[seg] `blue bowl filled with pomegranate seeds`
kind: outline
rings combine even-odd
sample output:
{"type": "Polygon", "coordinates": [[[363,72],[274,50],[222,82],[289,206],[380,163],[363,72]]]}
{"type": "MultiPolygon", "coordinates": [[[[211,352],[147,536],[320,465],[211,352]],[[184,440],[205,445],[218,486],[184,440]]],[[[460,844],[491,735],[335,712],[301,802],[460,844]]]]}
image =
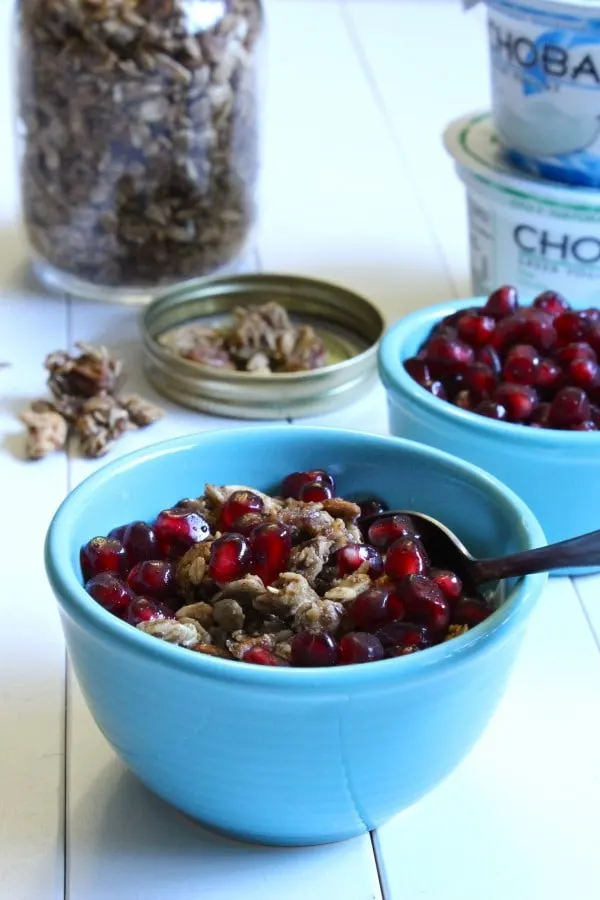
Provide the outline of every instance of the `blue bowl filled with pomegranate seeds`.
{"type": "MultiPolygon", "coordinates": [[[[600,309],[575,309],[560,295],[547,291],[530,302],[520,301],[514,288],[506,286],[485,297],[443,303],[413,313],[392,326],[379,345],[379,371],[387,392],[390,432],[450,452],[490,472],[508,486],[534,511],[550,543],[600,528],[600,309]]],[[[562,570],[553,574],[581,574],[599,569],[562,570]]]]}
{"type": "Polygon", "coordinates": [[[501,697],[530,615],[547,577],[534,574],[480,596],[453,571],[411,516],[366,517],[383,509],[420,511],[444,522],[476,556],[497,556],[542,545],[545,537],[533,515],[515,495],[485,472],[439,451],[409,441],[339,430],[279,426],[215,431],[159,444],[112,462],[79,486],[63,503],[50,526],[46,546],[47,571],[56,596],[72,664],[93,718],[124,764],[160,797],[207,826],[250,841],[287,845],[327,843],[366,833],[420,798],[455,768],[480,736],[501,697]]]}

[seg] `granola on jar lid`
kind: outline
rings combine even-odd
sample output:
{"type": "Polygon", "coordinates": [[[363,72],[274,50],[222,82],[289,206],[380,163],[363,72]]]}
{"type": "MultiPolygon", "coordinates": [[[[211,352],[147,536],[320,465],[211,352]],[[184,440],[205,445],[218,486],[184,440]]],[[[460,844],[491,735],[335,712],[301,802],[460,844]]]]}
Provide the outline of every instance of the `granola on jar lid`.
{"type": "Polygon", "coordinates": [[[107,611],[149,635],[182,648],[218,658],[273,667],[321,667],[370,662],[410,654],[462,635],[494,611],[484,598],[469,595],[456,574],[437,567],[423,543],[415,522],[407,515],[386,514],[386,505],[375,497],[357,502],[336,496],[335,478],[322,468],[287,475],[274,497],[248,486],[207,484],[201,497],[182,499],[171,508],[161,511],[153,523],[139,521],[115,527],[106,537],[95,537],[81,548],[81,568],[87,592],[107,611]],[[371,522],[373,512],[384,517],[371,522]]]}

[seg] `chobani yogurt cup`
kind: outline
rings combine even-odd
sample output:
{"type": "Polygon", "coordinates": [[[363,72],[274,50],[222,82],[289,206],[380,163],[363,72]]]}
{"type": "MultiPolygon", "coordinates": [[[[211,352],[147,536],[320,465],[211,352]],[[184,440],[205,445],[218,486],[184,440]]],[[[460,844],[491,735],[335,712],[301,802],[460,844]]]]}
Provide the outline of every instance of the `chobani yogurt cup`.
{"type": "Polygon", "coordinates": [[[524,296],[533,296],[544,290],[553,289],[565,294],[575,305],[597,305],[600,294],[600,192],[580,187],[569,187],[526,175],[508,163],[490,114],[470,115],[450,124],[444,135],[445,146],[455,161],[458,173],[467,190],[471,270],[474,295],[486,295],[503,283],[514,284],[524,296]]]}
{"type": "Polygon", "coordinates": [[[511,161],[528,173],[572,184],[600,187],[600,0],[486,0],[490,50],[493,120],[511,161]]]}

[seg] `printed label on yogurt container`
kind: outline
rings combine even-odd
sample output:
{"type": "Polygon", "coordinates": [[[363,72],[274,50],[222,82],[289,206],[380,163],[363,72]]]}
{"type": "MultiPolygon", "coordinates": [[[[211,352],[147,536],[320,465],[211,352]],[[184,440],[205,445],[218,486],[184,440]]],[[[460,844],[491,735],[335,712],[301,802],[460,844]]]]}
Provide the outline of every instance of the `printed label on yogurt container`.
{"type": "Polygon", "coordinates": [[[493,111],[495,124],[506,146],[515,153],[514,161],[533,172],[583,184],[600,184],[600,4],[594,19],[593,10],[579,17],[569,12],[569,5],[554,5],[554,13],[533,1],[517,4],[502,0],[487,0],[493,111]],[[552,169],[544,169],[544,161],[552,162],[552,169]]]}

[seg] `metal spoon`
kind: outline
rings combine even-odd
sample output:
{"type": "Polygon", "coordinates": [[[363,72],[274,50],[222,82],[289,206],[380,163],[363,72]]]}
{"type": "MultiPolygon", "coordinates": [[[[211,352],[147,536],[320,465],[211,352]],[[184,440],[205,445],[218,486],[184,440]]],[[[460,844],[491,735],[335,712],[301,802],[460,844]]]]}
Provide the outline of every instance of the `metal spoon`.
{"type": "Polygon", "coordinates": [[[600,530],[595,531],[550,545],[497,558],[475,559],[456,535],[448,528],[437,520],[424,514],[406,510],[393,510],[362,517],[357,521],[361,528],[369,527],[373,522],[399,515],[408,516],[417,524],[419,534],[440,568],[446,568],[456,573],[465,582],[475,586],[488,582],[569,567],[583,567],[600,564],[600,530]]]}

